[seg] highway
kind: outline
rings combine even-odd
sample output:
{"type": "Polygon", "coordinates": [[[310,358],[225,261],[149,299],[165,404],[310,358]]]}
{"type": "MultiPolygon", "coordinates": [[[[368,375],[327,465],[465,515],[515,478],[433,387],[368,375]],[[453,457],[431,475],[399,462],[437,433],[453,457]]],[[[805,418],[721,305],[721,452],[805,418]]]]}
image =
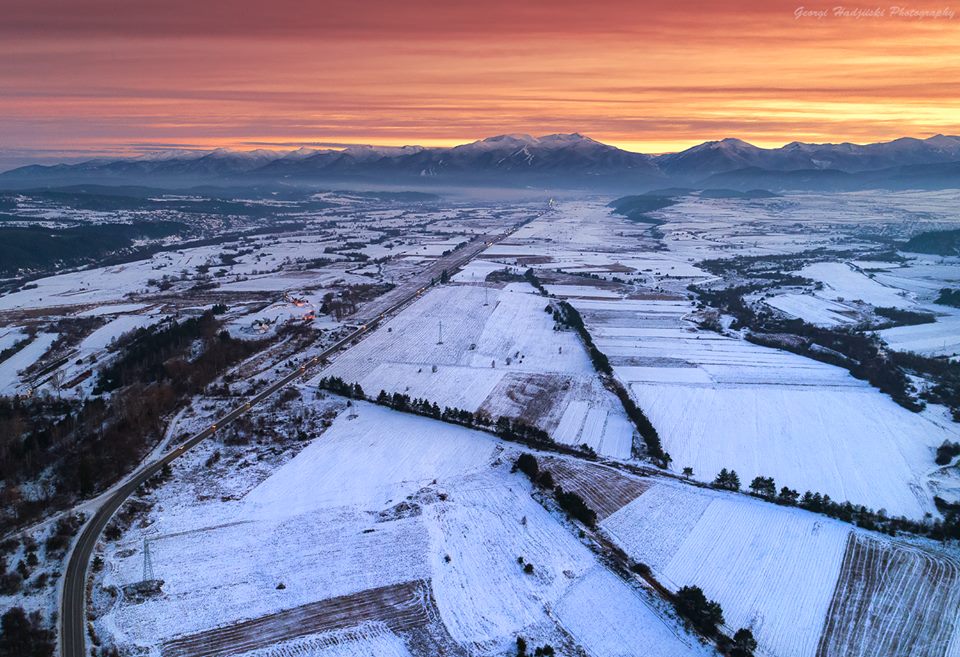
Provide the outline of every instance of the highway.
{"type": "Polygon", "coordinates": [[[145,466],[109,496],[84,525],[71,551],[64,576],[60,604],[60,630],[59,643],[62,657],[87,657],[86,644],[86,622],[87,576],[89,564],[100,535],[114,514],[135,491],[164,467],[250,410],[254,406],[325,362],[328,357],[345,348],[373,329],[386,317],[406,306],[425,292],[431,278],[438,278],[441,271],[445,269],[451,274],[464,265],[489,246],[507,237],[524,224],[520,223],[497,235],[481,235],[460,249],[438,260],[415,277],[416,284],[407,283],[379,298],[390,305],[333,345],[219,418],[211,426],[196,434],[158,459],[145,466]],[[395,302],[387,296],[400,298],[395,302]]]}

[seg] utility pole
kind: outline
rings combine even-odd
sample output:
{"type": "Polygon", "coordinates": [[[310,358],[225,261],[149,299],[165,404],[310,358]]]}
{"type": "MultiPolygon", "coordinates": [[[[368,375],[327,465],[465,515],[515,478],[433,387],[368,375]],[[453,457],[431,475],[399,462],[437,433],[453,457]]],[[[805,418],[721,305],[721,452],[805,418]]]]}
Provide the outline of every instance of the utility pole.
{"type": "Polygon", "coordinates": [[[437,344],[439,345],[443,344],[442,335],[442,320],[437,320],[439,321],[438,328],[438,340],[437,344]]]}
{"type": "Polygon", "coordinates": [[[143,573],[142,582],[151,581],[155,579],[149,540],[145,538],[143,544],[144,545],[143,552],[143,573]]]}

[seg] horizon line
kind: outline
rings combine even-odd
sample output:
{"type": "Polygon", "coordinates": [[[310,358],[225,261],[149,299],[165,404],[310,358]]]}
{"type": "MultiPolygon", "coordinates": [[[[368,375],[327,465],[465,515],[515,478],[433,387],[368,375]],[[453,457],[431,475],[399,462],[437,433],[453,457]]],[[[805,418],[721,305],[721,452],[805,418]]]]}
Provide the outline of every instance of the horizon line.
{"type": "Polygon", "coordinates": [[[851,141],[823,142],[794,140],[772,144],[763,140],[752,141],[738,137],[724,137],[686,142],[687,145],[670,150],[640,150],[634,147],[647,142],[595,139],[579,131],[569,132],[555,132],[541,135],[519,132],[499,133],[485,137],[462,140],[452,139],[425,139],[418,143],[373,143],[365,141],[331,140],[277,141],[243,140],[239,141],[221,140],[220,145],[174,142],[166,144],[146,142],[123,144],[110,148],[16,149],[0,149],[0,173],[28,166],[56,166],[60,164],[76,164],[99,160],[122,160],[180,151],[203,156],[218,151],[248,153],[264,150],[287,154],[303,149],[315,149],[319,151],[343,151],[353,147],[380,148],[413,148],[436,149],[453,148],[503,136],[529,136],[539,139],[555,135],[577,135],[627,152],[654,157],[682,152],[700,145],[728,140],[739,141],[762,150],[776,150],[793,143],[799,143],[828,146],[845,145],[865,146],[875,144],[886,144],[903,139],[914,139],[922,141],[941,136],[960,139],[960,135],[950,135],[943,132],[932,132],[923,136],[904,135],[880,141],[855,142],[851,141]],[[14,161],[20,159],[21,163],[10,165],[1,164],[3,160],[14,161]]]}

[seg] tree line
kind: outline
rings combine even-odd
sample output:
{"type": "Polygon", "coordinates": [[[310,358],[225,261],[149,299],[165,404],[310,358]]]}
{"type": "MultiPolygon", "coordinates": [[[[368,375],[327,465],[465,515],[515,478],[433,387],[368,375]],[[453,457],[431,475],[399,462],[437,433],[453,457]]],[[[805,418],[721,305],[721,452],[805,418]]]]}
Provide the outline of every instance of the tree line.
{"type": "MultiPolygon", "coordinates": [[[[960,509],[941,504],[941,510],[944,514],[944,520],[937,519],[931,522],[921,522],[902,517],[891,517],[882,511],[875,511],[863,505],[857,505],[848,501],[837,502],[828,495],[809,491],[801,493],[784,485],[778,491],[773,477],[757,476],[751,481],[747,492],[753,496],[784,506],[794,506],[816,513],[820,513],[865,529],[886,533],[892,536],[900,532],[906,532],[942,541],[960,539],[960,509]]],[[[737,471],[723,468],[710,485],[714,488],[738,492],[742,489],[737,471]]],[[[686,467],[683,474],[691,476],[693,471],[686,467]]]]}
{"type": "Polygon", "coordinates": [[[425,399],[415,398],[401,392],[388,393],[382,389],[375,398],[367,397],[359,383],[347,383],[341,377],[331,376],[320,379],[317,386],[332,393],[353,399],[369,401],[398,411],[410,413],[466,427],[487,430],[506,440],[541,446],[553,446],[554,442],[546,432],[539,428],[506,416],[501,416],[495,421],[487,414],[481,411],[475,412],[453,407],[440,408],[438,404],[425,399]]]}
{"type": "Polygon", "coordinates": [[[554,316],[555,321],[574,329],[579,335],[596,370],[605,376],[604,382],[617,396],[630,420],[632,421],[647,447],[647,454],[663,467],[667,467],[672,458],[664,451],[658,432],[647,416],[639,407],[627,390],[614,376],[612,367],[606,355],[597,348],[578,311],[566,301],[559,301],[556,305],[554,316]]]}

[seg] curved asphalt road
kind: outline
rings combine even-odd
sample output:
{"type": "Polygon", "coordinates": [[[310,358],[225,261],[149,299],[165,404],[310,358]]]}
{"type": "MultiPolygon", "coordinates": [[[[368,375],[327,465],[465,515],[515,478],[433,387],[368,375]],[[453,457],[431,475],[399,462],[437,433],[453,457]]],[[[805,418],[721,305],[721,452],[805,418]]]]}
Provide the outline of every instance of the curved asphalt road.
{"type": "MultiPolygon", "coordinates": [[[[226,426],[250,410],[253,406],[304,375],[327,358],[377,326],[382,319],[415,299],[425,291],[426,287],[420,287],[405,296],[362,326],[295,370],[220,418],[212,426],[190,438],[184,443],[148,465],[110,495],[84,526],[71,552],[64,578],[60,604],[60,638],[61,657],[86,657],[86,597],[87,575],[90,560],[101,533],[117,510],[137,488],[160,471],[164,465],[169,464],[197,444],[214,434],[218,427],[226,426]]],[[[520,226],[514,227],[497,236],[481,236],[465,248],[465,252],[442,259],[421,275],[438,274],[441,268],[451,272],[463,266],[488,246],[506,237],[520,226]]]]}

